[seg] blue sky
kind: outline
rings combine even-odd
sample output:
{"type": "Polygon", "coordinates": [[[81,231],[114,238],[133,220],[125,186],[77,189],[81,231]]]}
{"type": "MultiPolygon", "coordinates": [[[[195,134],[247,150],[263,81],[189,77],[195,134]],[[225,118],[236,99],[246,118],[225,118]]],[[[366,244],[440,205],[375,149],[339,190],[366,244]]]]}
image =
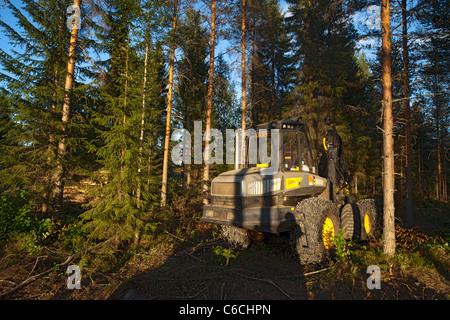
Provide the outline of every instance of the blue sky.
{"type": "MultiPolygon", "coordinates": [[[[367,27],[367,18],[372,16],[372,20],[369,19],[369,23],[376,19],[376,10],[372,12],[367,10],[354,15],[353,19],[356,27],[360,31],[367,27]]],[[[239,60],[239,53],[235,52],[230,54],[225,54],[225,59],[230,63],[232,63],[231,67],[232,73],[232,78],[235,82],[235,86],[239,86],[240,80],[240,73],[238,69],[239,63],[235,63],[239,60]]],[[[0,19],[14,28],[15,26],[15,19],[11,14],[2,1],[0,1],[0,19]]],[[[218,43],[216,50],[217,55],[228,51],[231,45],[223,40],[218,43]]],[[[7,38],[2,34],[0,34],[0,48],[8,53],[11,48],[7,38]]],[[[377,46],[379,45],[376,39],[366,39],[360,42],[363,44],[371,44],[377,46]]],[[[280,7],[283,13],[288,14],[288,4],[282,0],[280,3],[280,7]]],[[[368,59],[374,58],[373,53],[369,50],[364,50],[368,59]]],[[[11,0],[12,3],[18,7],[22,6],[20,0],[11,0]]]]}

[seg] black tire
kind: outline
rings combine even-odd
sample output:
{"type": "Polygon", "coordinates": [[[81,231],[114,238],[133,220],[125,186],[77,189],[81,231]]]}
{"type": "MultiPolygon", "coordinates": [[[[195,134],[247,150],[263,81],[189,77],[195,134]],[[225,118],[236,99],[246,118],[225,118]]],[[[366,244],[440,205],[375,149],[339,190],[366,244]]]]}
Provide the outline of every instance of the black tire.
{"type": "Polygon", "coordinates": [[[248,237],[247,230],[239,227],[226,225],[222,225],[222,237],[226,240],[228,244],[238,249],[245,249],[249,248],[252,242],[250,238],[248,237]]]}
{"type": "Polygon", "coordinates": [[[360,213],[361,229],[361,240],[367,240],[375,235],[376,231],[378,230],[381,225],[382,210],[383,210],[382,206],[382,202],[374,199],[365,199],[358,202],[357,203],[358,208],[360,213]]]}
{"type": "Polygon", "coordinates": [[[357,240],[361,238],[362,226],[361,221],[361,217],[358,206],[353,203],[349,203],[344,205],[341,211],[341,227],[343,231],[343,235],[345,239],[357,240]]]}
{"type": "Polygon", "coordinates": [[[290,232],[291,236],[291,244],[301,264],[316,264],[325,261],[327,257],[331,256],[332,252],[332,238],[324,239],[324,229],[325,223],[331,221],[333,225],[334,232],[333,237],[337,235],[340,229],[339,212],[335,204],[327,200],[319,198],[308,198],[297,204],[295,213],[296,215],[296,227],[290,232]]]}

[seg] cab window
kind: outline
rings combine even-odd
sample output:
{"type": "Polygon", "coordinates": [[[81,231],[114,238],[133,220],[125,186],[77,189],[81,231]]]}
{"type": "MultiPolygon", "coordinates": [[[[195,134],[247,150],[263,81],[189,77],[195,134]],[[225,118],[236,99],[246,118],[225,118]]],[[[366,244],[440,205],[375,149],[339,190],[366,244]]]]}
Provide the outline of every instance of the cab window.
{"type": "Polygon", "coordinates": [[[283,166],[284,170],[293,171],[299,171],[299,165],[298,142],[297,131],[283,131],[283,166]]]}
{"type": "Polygon", "coordinates": [[[283,167],[285,171],[297,171],[314,172],[312,157],[308,140],[307,141],[306,133],[302,131],[283,131],[283,167]]]}

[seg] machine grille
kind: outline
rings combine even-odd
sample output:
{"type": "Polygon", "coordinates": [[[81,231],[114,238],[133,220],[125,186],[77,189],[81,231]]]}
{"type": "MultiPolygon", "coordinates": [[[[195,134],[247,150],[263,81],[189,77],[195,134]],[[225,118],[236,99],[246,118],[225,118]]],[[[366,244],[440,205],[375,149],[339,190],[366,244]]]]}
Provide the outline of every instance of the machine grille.
{"type": "Polygon", "coordinates": [[[215,195],[241,195],[241,183],[239,182],[215,182],[213,183],[212,184],[212,194],[215,195]]]}

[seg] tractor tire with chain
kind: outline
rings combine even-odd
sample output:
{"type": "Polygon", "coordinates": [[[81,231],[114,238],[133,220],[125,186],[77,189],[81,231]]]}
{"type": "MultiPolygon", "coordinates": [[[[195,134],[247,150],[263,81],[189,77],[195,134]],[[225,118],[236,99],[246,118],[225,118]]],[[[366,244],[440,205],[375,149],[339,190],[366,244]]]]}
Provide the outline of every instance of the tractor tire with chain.
{"type": "Polygon", "coordinates": [[[361,217],[358,206],[354,203],[347,203],[342,208],[340,217],[341,223],[341,227],[343,231],[343,235],[345,239],[356,240],[361,239],[362,226],[361,221],[361,217]]]}
{"type": "Polygon", "coordinates": [[[365,199],[357,202],[357,205],[360,213],[361,229],[361,239],[366,240],[374,236],[376,231],[380,229],[381,224],[381,220],[383,215],[383,205],[381,201],[373,199],[365,199]]]}
{"type": "Polygon", "coordinates": [[[340,229],[339,210],[333,202],[319,198],[308,198],[298,203],[296,207],[295,214],[296,226],[290,231],[290,243],[301,264],[317,264],[322,262],[332,254],[332,245],[333,237],[339,233],[340,229]],[[325,226],[329,225],[332,224],[332,238],[325,238],[325,226]]]}
{"type": "Polygon", "coordinates": [[[245,249],[249,248],[252,242],[250,238],[249,239],[247,230],[239,227],[227,225],[222,225],[221,230],[223,239],[230,245],[238,249],[245,249]]]}

